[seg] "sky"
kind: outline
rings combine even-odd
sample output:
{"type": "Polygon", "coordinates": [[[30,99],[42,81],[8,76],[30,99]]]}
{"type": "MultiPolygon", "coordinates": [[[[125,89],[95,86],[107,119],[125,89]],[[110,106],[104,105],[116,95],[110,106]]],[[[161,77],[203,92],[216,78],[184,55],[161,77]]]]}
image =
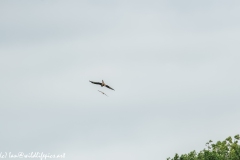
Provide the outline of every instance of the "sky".
{"type": "Polygon", "coordinates": [[[87,1],[35,0],[37,1],[24,0],[20,1],[4,0],[0,2],[0,122],[1,129],[0,136],[0,152],[24,153],[39,152],[54,154],[67,154],[65,159],[74,160],[160,160],[173,157],[175,153],[183,154],[193,150],[200,151],[205,147],[205,143],[211,139],[215,142],[239,134],[240,108],[240,62],[240,38],[240,2],[236,0],[228,1],[215,0],[189,1],[130,0],[112,1],[107,0],[99,1],[91,0],[87,1]],[[89,83],[89,80],[98,82],[102,80],[116,91],[89,83]],[[103,91],[108,97],[101,94],[98,90],[103,91]]]}

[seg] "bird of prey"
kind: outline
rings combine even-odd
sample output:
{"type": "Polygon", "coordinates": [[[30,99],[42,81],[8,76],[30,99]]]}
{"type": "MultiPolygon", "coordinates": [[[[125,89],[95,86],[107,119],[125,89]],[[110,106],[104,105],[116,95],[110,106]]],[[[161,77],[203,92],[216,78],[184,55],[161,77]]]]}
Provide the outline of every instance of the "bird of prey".
{"type": "Polygon", "coordinates": [[[91,83],[101,85],[102,88],[104,86],[115,91],[114,89],[104,83],[103,79],[102,82],[103,83],[90,81],[91,83]]]}
{"type": "Polygon", "coordinates": [[[104,92],[98,90],[98,91],[107,96],[104,92]]]}

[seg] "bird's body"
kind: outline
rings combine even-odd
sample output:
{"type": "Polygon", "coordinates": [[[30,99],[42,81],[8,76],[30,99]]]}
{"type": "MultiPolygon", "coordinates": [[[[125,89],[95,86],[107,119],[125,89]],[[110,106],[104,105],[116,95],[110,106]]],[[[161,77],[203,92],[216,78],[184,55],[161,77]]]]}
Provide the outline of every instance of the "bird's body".
{"type": "Polygon", "coordinates": [[[107,96],[104,92],[98,90],[98,91],[107,96]]]}
{"type": "Polygon", "coordinates": [[[90,81],[91,83],[101,85],[101,87],[105,87],[104,86],[112,90],[114,90],[114,89],[104,83],[103,79],[102,82],[103,83],[90,81]]]}
{"type": "Polygon", "coordinates": [[[106,86],[106,85],[102,79],[102,82],[101,87],[106,86]]]}

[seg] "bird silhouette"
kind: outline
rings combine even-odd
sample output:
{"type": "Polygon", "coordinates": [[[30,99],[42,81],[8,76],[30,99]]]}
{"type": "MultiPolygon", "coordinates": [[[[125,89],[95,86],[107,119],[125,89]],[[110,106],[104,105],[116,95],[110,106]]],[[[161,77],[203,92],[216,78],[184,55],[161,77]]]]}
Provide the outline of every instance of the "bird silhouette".
{"type": "Polygon", "coordinates": [[[98,90],[98,91],[107,96],[104,92],[98,90]]]}
{"type": "Polygon", "coordinates": [[[103,79],[102,82],[103,83],[97,82],[89,81],[94,84],[101,85],[102,88],[104,86],[110,89],[116,91],[114,89],[104,83],[103,79]]]}

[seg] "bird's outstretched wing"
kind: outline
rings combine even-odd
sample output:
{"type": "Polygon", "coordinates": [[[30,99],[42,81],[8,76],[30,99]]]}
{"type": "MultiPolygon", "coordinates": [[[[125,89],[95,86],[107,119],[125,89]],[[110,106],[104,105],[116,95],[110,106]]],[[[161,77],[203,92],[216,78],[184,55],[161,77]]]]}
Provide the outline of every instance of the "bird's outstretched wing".
{"type": "Polygon", "coordinates": [[[114,89],[107,85],[106,86],[106,87],[112,90],[114,90],[114,89]]]}
{"type": "Polygon", "coordinates": [[[101,85],[102,83],[90,81],[91,83],[101,85]]]}

